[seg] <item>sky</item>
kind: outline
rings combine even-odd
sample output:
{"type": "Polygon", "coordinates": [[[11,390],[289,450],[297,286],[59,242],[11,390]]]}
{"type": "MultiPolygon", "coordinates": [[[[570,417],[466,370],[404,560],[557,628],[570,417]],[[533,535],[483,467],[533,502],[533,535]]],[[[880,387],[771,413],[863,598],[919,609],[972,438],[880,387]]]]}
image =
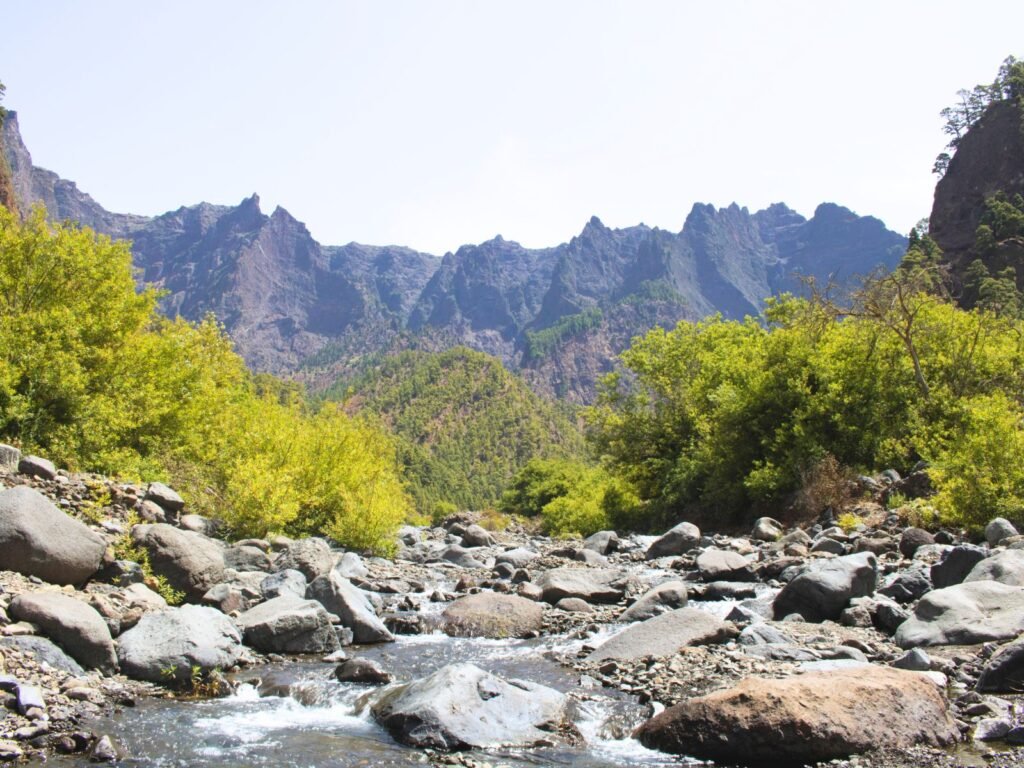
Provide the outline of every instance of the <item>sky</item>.
{"type": "Polygon", "coordinates": [[[694,202],[761,208],[782,201],[809,217],[820,202],[836,202],[904,233],[929,212],[935,183],[931,164],[946,142],[939,113],[960,88],[991,81],[1006,55],[1024,56],[1024,2],[971,2],[784,2],[609,0],[241,1],[0,0],[0,77],[35,163],[74,181],[108,210],[153,215],[202,201],[233,205],[256,191],[267,214],[279,205],[305,224],[321,243],[399,244],[438,254],[500,235],[533,248],[558,244],[578,233],[593,214],[615,228],[642,223],[678,232],[694,202]]]}

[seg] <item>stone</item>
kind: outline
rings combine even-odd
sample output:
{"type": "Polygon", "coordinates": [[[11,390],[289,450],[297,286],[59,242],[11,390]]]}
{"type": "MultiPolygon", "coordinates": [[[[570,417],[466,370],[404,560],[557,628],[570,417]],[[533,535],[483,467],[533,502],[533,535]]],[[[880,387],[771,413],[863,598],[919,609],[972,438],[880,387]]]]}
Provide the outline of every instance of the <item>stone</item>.
{"type": "Polygon", "coordinates": [[[120,593],[122,597],[129,605],[141,607],[147,611],[162,610],[166,609],[168,605],[165,599],[160,595],[142,583],[134,583],[122,589],[120,593]]]}
{"type": "Polygon", "coordinates": [[[0,491],[0,561],[4,569],[35,577],[54,584],[81,584],[98,571],[106,548],[105,541],[85,525],[62,512],[38,491],[24,485],[0,491]]]}
{"type": "Polygon", "coordinates": [[[727,600],[738,600],[756,597],[756,584],[731,581],[714,581],[705,585],[702,594],[692,594],[694,600],[716,601],[727,600]]]}
{"type": "Polygon", "coordinates": [[[990,547],[996,547],[1003,539],[1018,535],[1018,532],[1014,525],[1004,518],[998,517],[990,521],[985,528],[985,537],[990,547]]]}
{"type": "Polygon", "coordinates": [[[677,556],[683,554],[699,544],[701,539],[701,533],[699,527],[687,522],[681,522],[664,534],[650,545],[645,555],[646,559],[650,560],[668,556],[677,556]]]}
{"type": "Polygon", "coordinates": [[[452,563],[460,567],[470,569],[479,569],[486,566],[475,557],[471,551],[457,544],[452,544],[443,551],[440,556],[442,560],[452,563]]]}
{"type": "Polygon", "coordinates": [[[145,548],[154,573],[164,577],[171,587],[184,593],[187,600],[197,603],[212,586],[223,581],[225,568],[222,547],[215,541],[198,533],[182,530],[168,524],[137,524],[131,531],[132,539],[145,548]]]}
{"type": "Polygon", "coordinates": [[[448,635],[459,636],[497,638],[520,638],[529,637],[542,630],[544,610],[540,604],[524,597],[490,592],[481,592],[456,599],[448,605],[442,615],[442,628],[448,635]]]}
{"type": "Polygon", "coordinates": [[[45,711],[46,707],[44,695],[42,689],[36,685],[19,684],[15,693],[18,712],[25,716],[31,710],[35,709],[45,711]]]}
{"type": "Polygon", "coordinates": [[[639,728],[635,736],[646,747],[722,763],[803,764],[838,759],[879,748],[904,749],[917,745],[943,747],[958,741],[959,730],[947,710],[947,703],[936,685],[922,674],[860,664],[857,668],[812,672],[782,679],[747,678],[733,688],[686,700],[662,712],[639,728]]]}
{"type": "Polygon", "coordinates": [[[119,760],[119,754],[111,738],[107,735],[102,735],[97,740],[90,752],[89,758],[91,762],[113,762],[119,760]]]}
{"type": "Polygon", "coordinates": [[[535,601],[542,601],[543,597],[543,590],[538,586],[530,582],[520,582],[516,588],[516,594],[527,599],[535,601]]]}
{"type": "Polygon", "coordinates": [[[351,552],[346,552],[341,557],[333,569],[341,576],[350,579],[366,579],[369,575],[369,571],[358,554],[351,552]]]}
{"type": "Polygon", "coordinates": [[[704,582],[725,581],[736,581],[747,582],[754,579],[754,573],[751,563],[744,557],[733,551],[710,548],[702,552],[696,559],[696,565],[704,582]]]}
{"type": "Polygon", "coordinates": [[[486,546],[490,546],[494,544],[494,537],[487,531],[479,525],[474,524],[468,526],[464,531],[462,535],[462,545],[468,548],[486,546]]]}
{"type": "Polygon", "coordinates": [[[827,536],[821,536],[815,541],[810,550],[812,553],[824,553],[836,555],[843,555],[846,551],[846,545],[842,542],[827,536]]]}
{"type": "Polygon", "coordinates": [[[583,542],[583,548],[593,551],[601,555],[607,555],[617,551],[620,545],[619,537],[615,531],[606,530],[597,532],[586,538],[583,542]]]}
{"type": "Polygon", "coordinates": [[[173,680],[183,684],[189,681],[194,667],[198,667],[204,674],[217,670],[227,670],[237,663],[242,653],[241,636],[231,620],[215,609],[203,606],[185,605],[144,615],[136,625],[119,637],[117,655],[124,673],[130,677],[151,682],[164,683],[173,680]]]}
{"type": "Polygon", "coordinates": [[[138,504],[138,509],[139,515],[143,521],[151,523],[163,523],[167,522],[167,511],[151,500],[144,500],[138,504]]]}
{"type": "Polygon", "coordinates": [[[994,581],[973,581],[930,592],[919,601],[911,617],[900,625],[894,637],[896,644],[903,648],[937,645],[963,645],[1012,639],[1024,631],[1024,589],[994,581]]]}
{"type": "Polygon", "coordinates": [[[6,444],[0,443],[0,472],[4,472],[13,473],[17,471],[21,456],[20,450],[12,446],[6,444]]]}
{"type": "Polygon", "coordinates": [[[0,637],[0,650],[7,648],[14,649],[22,653],[32,655],[39,664],[48,666],[75,676],[85,675],[85,670],[74,660],[47,638],[35,636],[19,636],[17,637],[0,637]]]}
{"type": "Polygon", "coordinates": [[[918,563],[904,571],[898,571],[893,577],[889,579],[886,585],[877,590],[879,594],[889,597],[898,603],[905,604],[915,601],[932,589],[930,578],[931,569],[923,564],[918,563]]]}
{"type": "Polygon", "coordinates": [[[339,617],[343,626],[352,629],[354,643],[362,644],[390,642],[395,638],[379,618],[367,594],[353,585],[350,581],[333,570],[326,575],[316,578],[308,587],[306,597],[317,601],[329,612],[339,617]]]}
{"type": "Polygon", "coordinates": [[[108,674],[117,671],[117,661],[112,638],[107,624],[96,609],[82,601],[60,593],[48,592],[19,594],[10,604],[11,617],[33,623],[45,634],[66,650],[68,654],[86,668],[99,670],[108,674]]]}
{"type": "Polygon", "coordinates": [[[787,584],[774,599],[773,608],[775,617],[780,619],[795,612],[808,621],[837,620],[852,598],[869,595],[874,592],[877,578],[877,560],[871,552],[862,552],[815,563],[787,584]]]}
{"type": "Polygon", "coordinates": [[[259,548],[251,546],[235,546],[223,550],[223,558],[225,567],[234,569],[238,571],[258,571],[269,572],[272,568],[272,563],[266,552],[259,548]]]}
{"type": "Polygon", "coordinates": [[[935,589],[940,589],[962,583],[970,571],[981,561],[988,557],[990,552],[983,547],[967,544],[963,544],[946,551],[940,561],[931,566],[931,581],[935,589]]]}
{"type": "Polygon", "coordinates": [[[977,683],[977,690],[988,692],[1019,693],[1024,687],[1024,635],[1015,640],[1002,646],[985,662],[977,683]]]}
{"type": "Polygon", "coordinates": [[[584,563],[588,565],[597,567],[604,566],[610,564],[607,558],[593,550],[584,548],[576,551],[573,557],[575,561],[584,563]]]}
{"type": "Polygon", "coordinates": [[[623,622],[643,621],[674,609],[686,607],[688,599],[688,592],[686,584],[681,581],[673,580],[659,585],[644,594],[618,617],[618,621],[623,622]]]}
{"type": "Polygon", "coordinates": [[[396,740],[411,747],[450,750],[532,746],[550,743],[565,721],[566,696],[550,688],[523,680],[506,680],[491,674],[472,664],[450,664],[424,678],[386,689],[371,704],[371,714],[396,740]]]}
{"type": "Polygon", "coordinates": [[[300,598],[305,598],[308,586],[306,577],[302,572],[292,569],[285,569],[267,576],[260,582],[260,589],[264,598],[269,600],[287,594],[300,598]]]}
{"type": "Polygon", "coordinates": [[[917,527],[908,527],[902,533],[899,544],[899,549],[902,555],[906,558],[913,558],[918,549],[923,546],[927,546],[935,543],[934,536],[929,532],[917,527]]]}
{"type": "Polygon", "coordinates": [[[793,643],[793,639],[776,628],[764,623],[749,625],[741,631],[737,639],[739,644],[745,646],[776,645],[789,645],[793,643]]]}
{"type": "Polygon", "coordinates": [[[32,455],[21,456],[18,465],[18,473],[46,480],[54,480],[58,474],[55,465],[50,461],[44,458],[32,455]]]}
{"type": "Polygon", "coordinates": [[[931,660],[927,653],[919,648],[913,648],[901,657],[892,662],[892,666],[899,669],[911,671],[918,671],[922,672],[931,670],[931,660]]]}
{"type": "Polygon", "coordinates": [[[572,613],[590,613],[594,612],[594,608],[588,603],[578,598],[564,598],[556,603],[554,607],[560,610],[572,613]]]}
{"type": "Polygon", "coordinates": [[[536,552],[523,548],[516,548],[498,554],[495,559],[496,563],[508,563],[517,569],[525,567],[540,555],[536,552]]]}
{"type": "Polygon", "coordinates": [[[975,727],[973,738],[978,741],[991,741],[1004,739],[1013,727],[1013,723],[1006,717],[998,718],[982,718],[975,723],[975,727]]]}
{"type": "Polygon", "coordinates": [[[391,674],[382,669],[375,661],[363,658],[346,660],[335,669],[335,677],[339,682],[348,683],[378,685],[390,683],[392,679],[391,674]]]}
{"type": "Polygon", "coordinates": [[[206,592],[201,601],[203,605],[215,608],[222,613],[227,614],[242,612],[250,607],[249,601],[238,587],[228,583],[222,583],[216,585],[206,592]]]}
{"type": "Polygon", "coordinates": [[[274,563],[274,570],[278,572],[289,569],[301,571],[309,583],[320,576],[328,574],[334,568],[334,556],[325,540],[315,537],[293,541],[274,563]]]}
{"type": "Polygon", "coordinates": [[[329,615],[322,605],[314,600],[301,600],[288,594],[260,604],[241,614],[236,621],[246,644],[264,653],[325,654],[339,649],[340,645],[329,615]]]}
{"type": "Polygon", "coordinates": [[[674,610],[632,625],[607,640],[587,657],[591,661],[601,661],[606,659],[633,660],[648,656],[663,657],[674,655],[682,648],[689,646],[711,644],[723,641],[736,634],[735,626],[720,620],[708,612],[687,607],[674,610]]]}
{"type": "Polygon", "coordinates": [[[979,581],[994,581],[1015,586],[1024,586],[1024,550],[1017,550],[1013,549],[998,552],[977,563],[971,570],[964,579],[964,583],[979,581]]]}
{"type": "Polygon", "coordinates": [[[624,596],[624,588],[618,583],[622,577],[622,573],[613,569],[585,568],[572,568],[567,567],[553,569],[542,573],[534,583],[542,589],[542,600],[552,605],[566,597],[576,597],[591,603],[615,603],[624,596]]]}
{"type": "Polygon", "coordinates": [[[172,489],[163,483],[155,482],[149,484],[143,500],[153,502],[167,512],[173,514],[181,511],[184,507],[185,503],[182,497],[172,489]]]}
{"type": "Polygon", "coordinates": [[[761,517],[756,520],[751,531],[751,538],[758,541],[772,542],[776,541],[782,537],[784,530],[782,523],[770,517],[761,517]]]}

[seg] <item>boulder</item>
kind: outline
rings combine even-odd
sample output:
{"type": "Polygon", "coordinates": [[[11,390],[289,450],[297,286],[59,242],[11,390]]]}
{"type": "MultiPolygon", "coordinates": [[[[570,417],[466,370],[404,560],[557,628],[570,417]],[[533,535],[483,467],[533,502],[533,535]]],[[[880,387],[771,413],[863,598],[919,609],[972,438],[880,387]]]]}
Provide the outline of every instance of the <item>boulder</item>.
{"type": "Polygon", "coordinates": [[[919,744],[936,747],[950,745],[959,739],[959,730],[947,710],[947,703],[936,685],[925,675],[869,665],[850,669],[808,673],[783,679],[746,678],[733,688],[690,699],[667,709],[643,725],[635,734],[643,746],[721,763],[804,764],[841,758],[879,748],[905,749],[919,744]]]}
{"type": "Polygon", "coordinates": [[[448,750],[509,747],[526,747],[550,742],[554,733],[564,724],[566,700],[564,695],[548,687],[521,680],[506,680],[486,672],[475,665],[463,663],[449,665],[424,678],[387,689],[372,702],[371,711],[374,718],[398,741],[411,747],[448,750]]]}
{"type": "Polygon", "coordinates": [[[1024,687],[1024,635],[1014,641],[1002,646],[988,659],[982,670],[977,683],[977,690],[985,692],[1012,693],[1019,693],[1024,687]]]}
{"type": "Polygon", "coordinates": [[[572,568],[566,567],[553,569],[542,573],[535,583],[542,591],[542,600],[551,604],[555,604],[564,597],[576,597],[592,603],[615,603],[624,596],[624,588],[618,583],[622,577],[622,573],[614,569],[584,568],[572,568]]]}
{"type": "Polygon", "coordinates": [[[216,609],[193,605],[184,606],[146,614],[135,626],[119,637],[117,655],[124,673],[133,678],[154,682],[187,682],[191,677],[193,668],[198,667],[204,674],[216,669],[225,670],[235,665],[242,654],[241,636],[232,622],[216,609]]]}
{"type": "Polygon", "coordinates": [[[340,649],[340,644],[329,615],[322,605],[314,600],[303,600],[286,594],[260,604],[241,614],[235,621],[242,633],[245,643],[264,653],[317,654],[326,654],[340,649]]]}
{"type": "Polygon", "coordinates": [[[496,563],[507,563],[518,569],[525,567],[532,561],[539,557],[539,553],[523,548],[516,548],[498,554],[495,559],[496,563]]]}
{"type": "Polygon", "coordinates": [[[5,472],[12,473],[17,471],[21,456],[20,450],[12,446],[6,444],[0,443],[0,472],[5,472]]]}
{"type": "Polygon", "coordinates": [[[225,567],[234,569],[238,571],[258,571],[269,572],[273,566],[267,554],[260,548],[252,546],[235,546],[223,550],[223,556],[225,567]]]}
{"type": "Polygon", "coordinates": [[[701,539],[701,533],[699,527],[687,522],[682,522],[668,531],[650,545],[645,556],[647,560],[655,559],[668,556],[678,556],[698,545],[701,539]]]}
{"type": "Polygon", "coordinates": [[[46,664],[53,668],[75,676],[85,676],[85,670],[59,647],[46,638],[37,636],[13,636],[11,637],[0,637],[0,651],[6,648],[16,650],[21,653],[32,655],[39,664],[46,664]]]}
{"type": "Polygon", "coordinates": [[[594,551],[601,555],[608,555],[618,550],[620,542],[617,532],[608,530],[610,531],[599,531],[586,538],[583,542],[583,547],[588,550],[594,551]]]}
{"type": "Polygon", "coordinates": [[[339,560],[334,569],[339,575],[349,579],[366,579],[369,575],[369,571],[358,554],[351,552],[345,552],[339,560]]]}
{"type": "Polygon", "coordinates": [[[769,517],[761,517],[755,521],[751,534],[751,538],[755,540],[769,542],[776,541],[782,537],[784,531],[783,526],[779,521],[769,517]]]}
{"type": "Polygon", "coordinates": [[[303,573],[309,582],[330,572],[334,566],[334,556],[325,540],[315,537],[311,537],[290,542],[287,548],[275,561],[274,568],[278,572],[289,569],[297,570],[303,573]]]}
{"type": "Polygon", "coordinates": [[[985,538],[990,547],[996,547],[1003,539],[1018,535],[1018,532],[1014,525],[1004,518],[999,517],[994,519],[988,523],[985,529],[985,538]]]}
{"type": "Polygon", "coordinates": [[[96,609],[84,602],[64,594],[51,592],[22,593],[12,601],[9,610],[12,617],[18,620],[31,622],[40,628],[42,632],[60,645],[77,661],[86,668],[97,669],[105,673],[114,673],[117,668],[117,660],[111,635],[107,624],[96,609]]]}
{"type": "Polygon", "coordinates": [[[811,548],[810,551],[814,553],[824,553],[836,555],[841,555],[845,554],[847,548],[845,543],[834,538],[823,535],[816,539],[811,548]]]}
{"type": "Polygon", "coordinates": [[[980,561],[971,570],[964,579],[964,583],[978,581],[995,581],[1015,586],[1024,586],[1024,550],[1011,549],[1002,551],[980,561]]]}
{"type": "Polygon", "coordinates": [[[633,660],[647,656],[664,657],[674,655],[683,647],[715,643],[728,639],[736,634],[735,626],[720,620],[708,612],[691,608],[680,608],[629,626],[609,639],[589,655],[588,660],[597,661],[608,659],[633,660]]]}
{"type": "Polygon", "coordinates": [[[1024,632],[1024,589],[994,581],[973,581],[930,592],[918,602],[911,617],[898,627],[894,640],[902,649],[925,645],[967,645],[984,642],[1008,640],[1024,632]]]}
{"type": "Polygon", "coordinates": [[[259,586],[263,597],[268,600],[287,594],[300,598],[305,598],[308,586],[307,580],[304,574],[294,569],[285,569],[269,575],[262,579],[259,586]]]}
{"type": "Polygon", "coordinates": [[[132,539],[147,550],[150,563],[155,573],[164,577],[174,589],[182,591],[190,602],[198,602],[212,586],[223,581],[225,565],[221,546],[215,541],[195,532],[182,530],[168,524],[152,524],[136,525],[131,532],[132,539]]]}
{"type": "Polygon", "coordinates": [[[46,480],[53,480],[57,475],[57,471],[55,465],[50,461],[44,458],[32,455],[27,455],[21,457],[18,463],[18,472],[25,475],[37,477],[46,480]]]}
{"type": "Polygon", "coordinates": [[[485,564],[478,560],[471,551],[460,545],[456,544],[452,544],[443,551],[440,556],[442,560],[452,563],[462,568],[475,569],[485,568],[485,564]]]}
{"type": "Polygon", "coordinates": [[[448,635],[459,636],[497,638],[527,638],[542,629],[544,609],[537,602],[515,595],[481,592],[456,599],[449,604],[442,615],[442,628],[448,635]]]}
{"type": "Polygon", "coordinates": [[[686,584],[681,581],[672,580],[659,585],[644,594],[618,617],[618,621],[623,622],[643,621],[674,609],[681,608],[687,606],[688,592],[686,584]]]}
{"type": "Polygon", "coordinates": [[[983,547],[967,544],[963,544],[952,548],[944,553],[941,560],[931,566],[931,580],[934,588],[940,589],[962,583],[970,571],[981,561],[988,557],[990,552],[983,547]]]}
{"type": "Polygon", "coordinates": [[[335,671],[335,677],[339,682],[346,683],[377,685],[386,684],[392,682],[392,676],[371,659],[359,658],[355,659],[349,659],[340,664],[335,671]]]}
{"type": "Polygon", "coordinates": [[[147,501],[151,501],[161,507],[165,512],[174,513],[181,511],[184,507],[185,503],[181,496],[165,484],[157,482],[149,483],[144,499],[147,501]]]}
{"type": "Polygon", "coordinates": [[[710,548],[702,552],[696,559],[696,565],[704,582],[725,581],[738,581],[747,582],[754,579],[754,572],[750,562],[743,556],[733,551],[710,548]]]}
{"type": "Polygon", "coordinates": [[[781,619],[791,614],[798,614],[808,621],[836,620],[854,597],[867,596],[874,592],[877,579],[877,560],[871,552],[863,552],[817,562],[789,582],[776,597],[773,606],[775,618],[781,619]]]}
{"type": "Polygon", "coordinates": [[[893,575],[882,588],[878,589],[878,594],[886,596],[901,604],[909,603],[918,599],[932,589],[930,578],[930,570],[925,564],[916,563],[905,571],[900,571],[893,575]]]}
{"type": "Polygon", "coordinates": [[[390,642],[395,638],[378,617],[370,600],[365,593],[336,571],[327,574],[314,579],[307,589],[306,597],[317,601],[329,612],[339,617],[342,625],[352,629],[353,641],[358,644],[390,642]]]}
{"type": "Polygon", "coordinates": [[[609,564],[608,559],[604,556],[593,550],[584,548],[576,551],[573,556],[573,560],[584,563],[591,566],[605,566],[609,564]]]}
{"type": "Polygon", "coordinates": [[[464,531],[462,535],[462,545],[467,548],[486,546],[490,546],[494,544],[494,537],[487,531],[479,525],[474,524],[468,526],[464,531]]]}
{"type": "Polygon", "coordinates": [[[899,544],[899,548],[902,555],[906,558],[913,558],[915,553],[920,547],[930,545],[935,543],[934,536],[929,532],[917,527],[908,527],[902,533],[899,544]]]}
{"type": "Polygon", "coordinates": [[[38,491],[24,485],[0,491],[0,567],[55,584],[80,584],[96,573],[100,566],[106,547],[105,541],[85,525],[62,512],[38,491]]]}
{"type": "Polygon", "coordinates": [[[594,608],[588,603],[578,598],[570,598],[572,597],[559,600],[554,607],[560,610],[572,613],[590,613],[594,612],[594,608]]]}

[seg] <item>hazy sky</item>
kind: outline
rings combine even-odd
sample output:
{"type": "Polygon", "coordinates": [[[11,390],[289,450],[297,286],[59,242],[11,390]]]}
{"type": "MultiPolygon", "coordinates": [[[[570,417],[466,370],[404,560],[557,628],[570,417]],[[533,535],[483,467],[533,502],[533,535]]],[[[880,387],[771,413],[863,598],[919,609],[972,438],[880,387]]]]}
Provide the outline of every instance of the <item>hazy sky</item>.
{"type": "Polygon", "coordinates": [[[694,202],[737,203],[755,209],[780,200],[809,216],[821,201],[835,201],[905,232],[931,209],[933,159],[945,143],[938,111],[953,101],[956,89],[991,80],[1005,55],[1024,56],[1024,2],[659,2],[635,1],[283,2],[184,0],[153,2],[0,0],[0,75],[35,162],[73,180],[110,210],[154,214],[203,200],[232,205],[256,191],[266,212],[283,205],[323,243],[399,243],[438,253],[500,234],[533,247],[567,241],[595,213],[611,226],[647,224],[678,231],[694,202]]]}

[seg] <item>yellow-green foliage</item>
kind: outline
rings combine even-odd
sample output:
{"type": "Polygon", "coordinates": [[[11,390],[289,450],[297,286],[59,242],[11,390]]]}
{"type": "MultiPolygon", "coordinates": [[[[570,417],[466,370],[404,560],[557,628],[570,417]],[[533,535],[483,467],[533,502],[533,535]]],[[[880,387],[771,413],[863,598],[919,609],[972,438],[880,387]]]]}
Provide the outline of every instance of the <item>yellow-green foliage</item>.
{"type": "Polygon", "coordinates": [[[129,247],[73,225],[51,225],[39,208],[23,223],[6,211],[0,211],[0,436],[46,454],[67,467],[174,482],[196,509],[220,516],[238,534],[259,535],[282,530],[293,534],[322,533],[352,547],[386,550],[410,506],[398,474],[393,441],[371,422],[351,419],[331,405],[314,412],[305,406],[300,388],[262,375],[252,377],[213,318],[197,324],[157,316],[155,291],[135,291],[129,247]]]}

